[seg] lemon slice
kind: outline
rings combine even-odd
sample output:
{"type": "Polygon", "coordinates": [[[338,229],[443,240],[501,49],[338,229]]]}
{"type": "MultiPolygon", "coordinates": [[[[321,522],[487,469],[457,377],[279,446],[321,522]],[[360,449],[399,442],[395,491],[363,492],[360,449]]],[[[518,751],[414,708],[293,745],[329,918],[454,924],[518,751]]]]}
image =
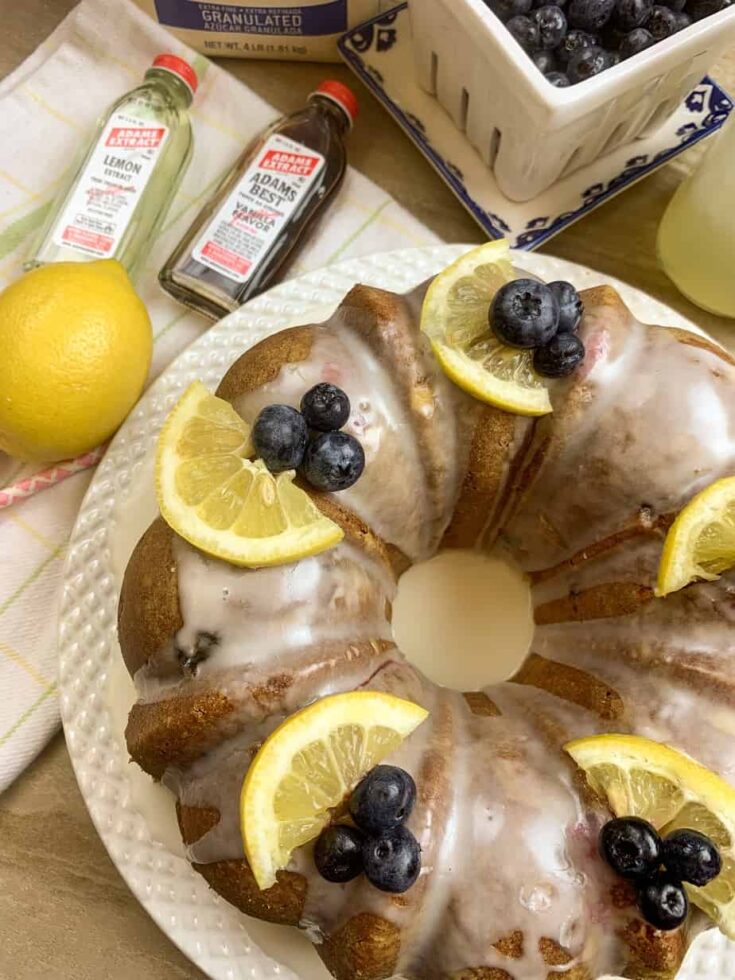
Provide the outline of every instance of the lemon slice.
{"type": "Polygon", "coordinates": [[[563,746],[585,773],[589,784],[596,793],[606,799],[615,816],[637,816],[648,820],[664,834],[680,828],[695,829],[709,836],[720,849],[723,863],[721,874],[706,886],[684,885],[691,901],[708,915],[728,937],[735,939],[735,789],[716,774],[682,753],[666,745],[645,738],[629,735],[609,734],[578,739],[563,746]]]}
{"type": "Polygon", "coordinates": [[[735,477],[728,477],[715,482],[695,496],[679,514],[667,535],[659,568],[656,594],[661,597],[678,590],[697,579],[716,580],[722,572],[735,566],[735,477]]]}
{"type": "Polygon", "coordinates": [[[292,715],[271,734],[255,756],[243,784],[240,805],[241,829],[248,862],[260,888],[268,888],[276,882],[276,872],[286,867],[294,849],[317,837],[330,820],[330,810],[338,806],[365,774],[395,749],[427,717],[428,712],[414,703],[381,692],[359,691],[325,697],[292,715]]]}
{"type": "Polygon", "coordinates": [[[332,547],[343,538],[343,529],[322,514],[304,491],[293,484],[294,471],[272,475],[261,460],[252,461],[247,458],[253,452],[249,427],[228,402],[214,396],[199,382],[194,382],[186,391],[167,419],[159,439],[156,466],[156,487],[159,506],[163,517],[176,533],[206,553],[240,566],[255,567],[289,563],[332,547]]]}
{"type": "Polygon", "coordinates": [[[427,292],[421,313],[421,329],[430,339],[435,356],[445,373],[460,387],[478,399],[517,414],[537,416],[551,412],[552,408],[547,389],[532,367],[532,352],[508,347],[500,343],[489,328],[488,311],[494,295],[500,287],[516,278],[512,265],[507,240],[497,240],[485,244],[462,256],[434,279],[427,292]]]}

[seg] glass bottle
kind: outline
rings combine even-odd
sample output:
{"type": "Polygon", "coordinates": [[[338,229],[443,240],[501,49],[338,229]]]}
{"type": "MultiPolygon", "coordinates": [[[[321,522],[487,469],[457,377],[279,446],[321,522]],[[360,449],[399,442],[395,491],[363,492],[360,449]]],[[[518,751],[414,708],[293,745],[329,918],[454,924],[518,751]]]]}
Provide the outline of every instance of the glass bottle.
{"type": "Polygon", "coordinates": [[[345,138],[358,112],[357,99],[347,87],[336,81],[324,81],[309,98],[307,107],[277,121],[260,134],[246,149],[204,207],[158,275],[163,288],[182,303],[214,319],[227,314],[273,283],[282,273],[341,184],[346,170],[345,138]]]}
{"type": "Polygon", "coordinates": [[[658,256],[662,268],[684,296],[703,309],[722,316],[735,318],[735,275],[732,268],[735,255],[735,224],[731,210],[735,202],[735,120],[731,120],[711,145],[699,167],[680,185],[669,204],[659,227],[657,243],[658,256]]]}
{"type": "Polygon", "coordinates": [[[193,147],[193,137],[188,110],[197,86],[197,75],[187,62],[171,54],[162,54],[155,59],[142,84],[119,98],[98,121],[96,131],[74,175],[59,194],[37,239],[26,269],[50,262],[67,261],[80,262],[103,258],[114,258],[120,261],[133,277],[147,253],[171,203],[190,161],[193,147]]]}

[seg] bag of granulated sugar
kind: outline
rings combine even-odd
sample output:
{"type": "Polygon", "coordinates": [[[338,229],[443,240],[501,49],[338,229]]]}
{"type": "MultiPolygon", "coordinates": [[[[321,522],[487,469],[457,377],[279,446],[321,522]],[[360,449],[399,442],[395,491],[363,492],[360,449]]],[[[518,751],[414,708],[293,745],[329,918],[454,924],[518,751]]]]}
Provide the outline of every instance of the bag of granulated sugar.
{"type": "Polygon", "coordinates": [[[134,0],[142,9],[191,47],[208,56],[323,61],[339,61],[336,41],[345,31],[395,5],[395,0],[262,0],[256,5],[247,5],[235,0],[134,0]]]}

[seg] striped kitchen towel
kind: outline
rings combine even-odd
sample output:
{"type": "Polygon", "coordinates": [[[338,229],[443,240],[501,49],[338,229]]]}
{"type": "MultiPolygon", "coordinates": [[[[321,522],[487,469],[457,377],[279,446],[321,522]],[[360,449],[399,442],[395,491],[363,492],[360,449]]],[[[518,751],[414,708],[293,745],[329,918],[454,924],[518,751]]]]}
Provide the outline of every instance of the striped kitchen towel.
{"type": "MultiPolygon", "coordinates": [[[[249,139],[276,115],[275,110],[221,69],[191,52],[126,0],[84,0],[22,67],[0,83],[0,289],[20,274],[33,237],[42,222],[70,164],[86,140],[97,115],[120,94],[137,84],[155,55],[169,50],[191,60],[202,80],[193,108],[196,144],[193,162],[138,285],[153,319],[155,340],[151,379],[207,327],[207,321],[175,304],[158,287],[155,274],[203,201],[249,139]]],[[[66,544],[90,475],[82,471],[35,496],[0,511],[0,792],[28,765],[58,727],[56,643],[56,616],[66,544]]],[[[294,275],[341,259],[375,251],[436,243],[437,239],[373,183],[351,169],[338,200],[292,271],[294,275]]],[[[0,488],[31,474],[32,470],[0,454],[0,488]]]]}

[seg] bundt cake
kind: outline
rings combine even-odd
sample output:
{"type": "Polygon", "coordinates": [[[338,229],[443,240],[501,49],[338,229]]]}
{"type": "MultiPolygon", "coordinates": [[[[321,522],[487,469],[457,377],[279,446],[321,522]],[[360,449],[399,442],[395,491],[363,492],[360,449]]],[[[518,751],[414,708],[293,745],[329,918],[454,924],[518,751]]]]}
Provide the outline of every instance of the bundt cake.
{"type": "Polygon", "coordinates": [[[735,469],[735,361],[701,336],[638,323],[611,287],[587,290],[581,334],[588,354],[582,368],[552,389],[553,413],[537,420],[511,415],[467,397],[440,372],[418,327],[419,293],[405,297],[357,285],[326,324],[285,329],[246,352],[228,371],[218,390],[248,422],[268,403],[298,404],[303,392],[321,380],[333,381],[348,393],[354,410],[348,427],[364,445],[367,463],[362,479],[341,494],[311,494],[318,507],[345,530],[338,547],[290,565],[249,571],[204,556],[157,519],[141,539],[126,570],[119,612],[119,642],[138,694],[126,732],[131,758],[176,794],[181,832],[193,865],[220,895],[251,916],[304,929],[337,980],[376,980],[395,976],[412,980],[592,980],[606,974],[662,980],[675,976],[694,929],[660,933],[640,919],[628,887],[604,864],[596,847],[600,828],[610,815],[560,747],[571,738],[604,731],[633,732],[668,742],[733,781],[734,681],[731,634],[735,620],[735,574],[657,600],[653,588],[665,530],[694,493],[735,469]],[[250,760],[267,734],[296,709],[327,694],[363,688],[394,693],[429,708],[429,718],[389,759],[415,776],[419,797],[409,823],[422,848],[422,875],[405,895],[385,895],[362,878],[343,885],[327,883],[315,871],[310,845],[298,850],[274,887],[260,892],[245,860],[238,822],[238,794],[250,760]],[[434,685],[405,660],[391,636],[391,603],[401,571],[444,547],[490,549],[501,543],[532,581],[537,625],[529,657],[510,681],[465,694],[434,685]]]}

